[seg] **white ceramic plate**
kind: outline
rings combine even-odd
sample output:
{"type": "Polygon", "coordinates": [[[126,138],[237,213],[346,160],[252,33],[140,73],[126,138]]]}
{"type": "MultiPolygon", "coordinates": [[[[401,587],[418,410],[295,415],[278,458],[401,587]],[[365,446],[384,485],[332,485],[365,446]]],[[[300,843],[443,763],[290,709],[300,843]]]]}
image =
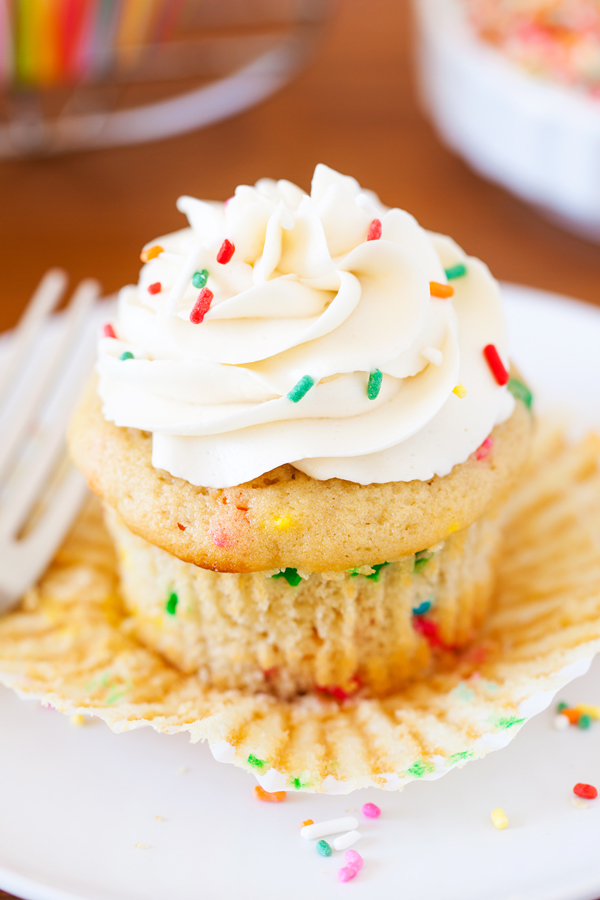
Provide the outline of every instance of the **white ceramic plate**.
{"type": "MultiPolygon", "coordinates": [[[[115,736],[99,721],[75,729],[65,717],[2,689],[0,693],[0,887],[29,900],[300,900],[324,900],[345,896],[377,900],[592,900],[600,897],[600,798],[583,809],[573,806],[572,786],[579,781],[600,785],[600,722],[588,730],[554,731],[551,709],[534,718],[508,748],[452,772],[439,781],[410,783],[401,795],[366,789],[343,797],[291,793],[281,805],[261,803],[253,797],[253,779],[235,767],[215,762],[206,746],[190,744],[185,735],[166,736],[146,729],[115,736]],[[325,860],[298,834],[302,820],[336,817],[351,809],[357,810],[363,836],[356,847],[365,858],[364,868],[352,883],[339,884],[335,872],[344,863],[341,852],[325,860]],[[489,820],[492,809],[503,806],[511,823],[506,831],[497,831],[489,820]],[[379,820],[363,820],[359,809],[366,800],[378,803],[383,811],[379,820]]],[[[571,410],[580,424],[600,426],[600,310],[537,291],[506,285],[505,289],[515,359],[538,393],[539,405],[547,407],[550,397],[571,410]]],[[[600,660],[564,693],[569,702],[600,703],[600,660]]]]}

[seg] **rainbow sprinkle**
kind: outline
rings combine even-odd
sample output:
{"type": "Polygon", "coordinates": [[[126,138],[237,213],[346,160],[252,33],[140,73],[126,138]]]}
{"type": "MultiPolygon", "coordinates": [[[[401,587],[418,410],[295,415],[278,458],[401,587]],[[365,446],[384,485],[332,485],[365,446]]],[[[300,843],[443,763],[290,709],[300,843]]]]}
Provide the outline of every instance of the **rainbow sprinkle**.
{"type": "MultiPolygon", "coordinates": [[[[370,566],[374,571],[369,574],[364,574],[364,578],[375,582],[379,582],[381,575],[381,570],[391,564],[388,562],[384,562],[380,564],[375,564],[370,566]]],[[[360,567],[356,567],[346,571],[351,577],[355,577],[364,573],[359,572],[360,567]]]]}
{"type": "Polygon", "coordinates": [[[381,389],[383,376],[382,372],[378,369],[376,369],[369,374],[367,389],[367,395],[369,400],[375,400],[379,394],[381,389]]]}
{"type": "Polygon", "coordinates": [[[421,603],[416,607],[412,608],[412,614],[416,616],[425,615],[430,609],[432,605],[432,600],[426,600],[421,603]]]}
{"type": "Polygon", "coordinates": [[[370,224],[368,231],[367,237],[367,241],[378,240],[381,238],[382,232],[382,225],[381,221],[376,217],[370,224]]]}
{"type": "Polygon", "coordinates": [[[464,398],[467,394],[467,390],[462,383],[458,383],[453,389],[453,393],[460,398],[464,398]]]}
{"type": "Polygon", "coordinates": [[[290,586],[296,587],[301,583],[302,579],[298,572],[296,568],[288,568],[283,571],[270,576],[274,579],[284,578],[290,586]]]}
{"type": "Polygon", "coordinates": [[[315,380],[309,375],[304,375],[290,391],[287,395],[287,398],[291,401],[295,403],[302,399],[315,384],[315,380]]]}
{"type": "Polygon", "coordinates": [[[505,829],[508,825],[508,819],[503,809],[501,808],[497,808],[492,811],[491,816],[492,822],[497,829],[501,830],[505,829]]]}
{"type": "Polygon", "coordinates": [[[208,270],[204,269],[200,271],[195,272],[192,278],[192,283],[195,288],[200,289],[206,286],[207,280],[209,276],[208,270]]]}
{"type": "Polygon", "coordinates": [[[416,553],[413,568],[413,572],[417,573],[421,571],[429,561],[432,558],[428,550],[424,550],[416,553]]]}
{"type": "Polygon", "coordinates": [[[483,352],[489,367],[498,385],[503,386],[507,384],[509,380],[509,375],[494,344],[489,344],[484,347],[483,352]]]}
{"type": "Polygon", "coordinates": [[[264,802],[280,803],[286,800],[286,791],[272,792],[267,792],[259,785],[254,786],[254,793],[256,798],[264,802]]]}
{"type": "Polygon", "coordinates": [[[454,294],[454,288],[450,285],[440,283],[432,281],[429,284],[431,296],[441,299],[450,299],[454,294]]]}
{"type": "Polygon", "coordinates": [[[523,382],[514,377],[510,377],[507,385],[509,390],[517,400],[519,400],[529,409],[531,409],[533,401],[533,394],[523,382]]]}
{"type": "Polygon", "coordinates": [[[459,263],[455,265],[444,270],[446,276],[448,280],[451,280],[465,276],[467,273],[467,267],[463,263],[459,263]]]}
{"type": "Polygon", "coordinates": [[[127,351],[123,352],[119,358],[121,359],[119,360],[125,361],[130,359],[134,359],[134,355],[130,351],[127,351]]]}
{"type": "Polygon", "coordinates": [[[230,262],[235,252],[235,245],[227,239],[225,239],[222,244],[218,252],[216,259],[219,264],[224,265],[230,262]]]}
{"type": "Polygon", "coordinates": [[[165,606],[165,609],[168,615],[175,616],[178,603],[178,596],[176,592],[171,592],[165,606]]]}
{"type": "Polygon", "coordinates": [[[140,255],[140,258],[143,263],[146,263],[151,260],[155,258],[165,250],[159,245],[155,245],[143,250],[140,255]]]}
{"type": "Polygon", "coordinates": [[[194,324],[198,324],[202,323],[206,314],[209,310],[214,296],[212,291],[205,286],[200,292],[189,316],[190,321],[194,324]]]}

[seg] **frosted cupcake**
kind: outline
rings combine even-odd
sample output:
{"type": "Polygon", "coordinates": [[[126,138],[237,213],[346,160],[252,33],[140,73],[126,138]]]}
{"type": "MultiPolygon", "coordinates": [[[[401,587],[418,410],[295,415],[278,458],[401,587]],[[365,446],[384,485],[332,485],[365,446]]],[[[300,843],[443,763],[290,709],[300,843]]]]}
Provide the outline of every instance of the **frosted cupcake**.
{"type": "Polygon", "coordinates": [[[407,212],[388,208],[354,180],[319,165],[309,195],[287,181],[260,180],[254,187],[240,186],[226,204],[179,198],[191,226],[146,245],[139,282],[120,291],[118,314],[99,344],[98,381],[89,387],[70,429],[72,454],[106,505],[108,525],[120,555],[122,590],[134,634],[177,666],[215,688],[273,692],[284,697],[315,691],[341,700],[354,693],[381,697],[429,670],[436,657],[464,648],[474,636],[490,602],[502,502],[526,460],[530,426],[528,390],[508,373],[507,337],[498,288],[487,268],[445,237],[425,232],[407,212]]]}

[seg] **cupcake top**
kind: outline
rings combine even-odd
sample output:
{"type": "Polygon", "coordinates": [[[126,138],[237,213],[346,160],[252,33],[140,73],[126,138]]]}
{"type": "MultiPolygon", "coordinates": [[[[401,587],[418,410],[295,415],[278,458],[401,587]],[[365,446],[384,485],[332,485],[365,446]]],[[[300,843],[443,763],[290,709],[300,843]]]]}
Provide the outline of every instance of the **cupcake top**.
{"type": "Polygon", "coordinates": [[[217,489],[240,485],[286,463],[317,480],[336,478],[360,484],[424,481],[450,473],[482,444],[495,426],[511,417],[515,401],[506,388],[507,336],[497,285],[484,264],[466,256],[450,239],[424,231],[408,212],[388,208],[355,181],[320,164],[315,170],[310,196],[288,181],[260,180],[254,187],[240,186],[225,204],[181,197],[177,207],[188,216],[189,227],[151,242],[144,250],[139,282],[120,291],[118,317],[100,343],[98,373],[105,420],[152,434],[152,466],[193,484],[217,489]]]}
{"type": "Polygon", "coordinates": [[[466,0],[471,21],[480,36],[523,67],[533,75],[575,88],[600,98],[600,5],[597,0],[466,0]]]}

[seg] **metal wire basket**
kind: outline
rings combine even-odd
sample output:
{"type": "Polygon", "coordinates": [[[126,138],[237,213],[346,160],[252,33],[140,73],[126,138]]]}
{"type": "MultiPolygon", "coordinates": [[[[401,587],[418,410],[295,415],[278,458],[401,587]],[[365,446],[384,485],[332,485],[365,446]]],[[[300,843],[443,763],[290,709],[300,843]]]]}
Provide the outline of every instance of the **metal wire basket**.
{"type": "Polygon", "coordinates": [[[0,157],[49,153],[146,141],[201,127],[232,115],[265,98],[291,78],[307,60],[333,7],[333,0],[0,0],[0,157]]]}

